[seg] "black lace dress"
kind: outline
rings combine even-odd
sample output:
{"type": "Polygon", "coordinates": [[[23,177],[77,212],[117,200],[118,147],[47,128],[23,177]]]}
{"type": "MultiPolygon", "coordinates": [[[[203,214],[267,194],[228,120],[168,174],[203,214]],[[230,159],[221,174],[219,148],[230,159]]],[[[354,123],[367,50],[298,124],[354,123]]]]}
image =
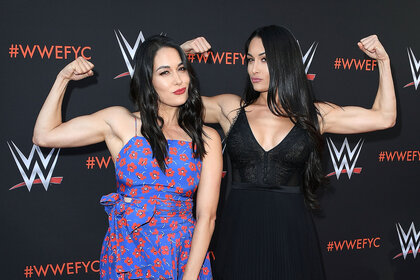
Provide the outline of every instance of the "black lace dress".
{"type": "Polygon", "coordinates": [[[255,138],[249,125],[244,109],[241,109],[237,118],[231,129],[227,138],[226,147],[231,164],[232,186],[223,213],[218,231],[217,246],[215,251],[214,274],[214,279],[221,280],[294,279],[325,279],[319,245],[310,210],[306,207],[301,189],[302,175],[306,161],[312,148],[307,132],[298,125],[294,126],[281,143],[268,151],[263,150],[255,138]]]}

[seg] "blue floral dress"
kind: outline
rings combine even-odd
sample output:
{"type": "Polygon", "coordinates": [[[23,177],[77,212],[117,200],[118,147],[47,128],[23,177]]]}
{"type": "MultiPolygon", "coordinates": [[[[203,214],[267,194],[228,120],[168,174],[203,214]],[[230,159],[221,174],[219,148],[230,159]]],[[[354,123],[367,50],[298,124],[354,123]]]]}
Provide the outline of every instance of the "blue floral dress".
{"type": "MultiPolygon", "coordinates": [[[[110,280],[135,279],[182,279],[186,264],[188,260],[195,223],[192,213],[193,203],[193,195],[197,188],[200,176],[201,162],[198,158],[193,158],[192,142],[173,140],[168,140],[168,156],[165,161],[167,165],[166,173],[162,172],[152,154],[151,146],[143,136],[135,136],[122,148],[115,162],[117,189],[117,193],[112,193],[104,196],[100,199],[109,217],[109,227],[103,243],[100,262],[100,278],[110,280]],[[124,197],[130,198],[132,202],[128,202],[124,197]]],[[[208,253],[200,272],[198,280],[212,279],[208,253]]]]}

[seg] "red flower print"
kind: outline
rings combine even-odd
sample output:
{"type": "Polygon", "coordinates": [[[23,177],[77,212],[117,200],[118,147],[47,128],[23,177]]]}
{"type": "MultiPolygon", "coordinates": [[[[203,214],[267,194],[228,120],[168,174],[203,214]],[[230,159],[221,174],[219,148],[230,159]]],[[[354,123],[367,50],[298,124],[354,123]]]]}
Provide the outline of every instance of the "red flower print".
{"type": "Polygon", "coordinates": [[[171,228],[174,232],[176,230],[178,226],[178,222],[176,221],[172,221],[170,225],[171,228]]]}
{"type": "Polygon", "coordinates": [[[160,205],[160,203],[158,199],[159,199],[158,196],[154,195],[147,201],[151,204],[152,204],[160,205]]]}
{"type": "Polygon", "coordinates": [[[145,166],[147,163],[147,158],[140,158],[138,164],[142,166],[145,166]]]}
{"type": "Polygon", "coordinates": [[[142,174],[137,172],[137,173],[134,174],[141,180],[143,180],[147,177],[142,174]]]}
{"type": "Polygon", "coordinates": [[[175,192],[179,194],[183,193],[183,188],[179,187],[176,187],[176,188],[175,192]]]}
{"type": "Polygon", "coordinates": [[[182,251],[181,258],[182,262],[183,261],[187,259],[188,258],[188,254],[185,250],[183,253],[182,251]]]}
{"type": "Polygon", "coordinates": [[[168,184],[168,188],[170,188],[174,186],[175,185],[175,181],[172,179],[170,183],[168,184]]]}
{"type": "Polygon", "coordinates": [[[138,153],[136,151],[132,151],[129,156],[131,159],[137,159],[138,153]]]}
{"type": "Polygon", "coordinates": [[[155,226],[157,222],[157,221],[154,217],[152,218],[151,219],[149,223],[149,226],[155,226]]]}
{"type": "Polygon", "coordinates": [[[179,139],[178,144],[182,146],[185,145],[186,142],[181,140],[180,141],[179,139]]]}
{"type": "Polygon", "coordinates": [[[164,255],[168,255],[169,254],[169,250],[168,246],[162,246],[161,249],[161,253],[164,255]]]}
{"type": "Polygon", "coordinates": [[[158,167],[158,163],[156,159],[153,159],[151,162],[153,167],[158,167]]]}
{"type": "Polygon", "coordinates": [[[122,160],[121,159],[119,163],[120,167],[121,167],[125,165],[126,163],[126,161],[124,157],[122,160]]]}
{"type": "Polygon", "coordinates": [[[196,171],[196,167],[194,163],[192,162],[190,162],[189,167],[191,171],[196,171]]]}
{"type": "Polygon", "coordinates": [[[180,160],[184,161],[184,162],[189,159],[186,154],[180,154],[179,159],[180,157],[180,160]]]}
{"type": "Polygon", "coordinates": [[[140,218],[144,218],[146,213],[144,210],[139,210],[136,212],[136,216],[138,216],[140,218]]]}
{"type": "Polygon", "coordinates": [[[185,240],[184,246],[186,247],[184,248],[190,248],[191,247],[191,243],[190,240],[185,240]]]}
{"type": "Polygon", "coordinates": [[[119,179],[123,179],[123,172],[121,171],[119,171],[118,174],[119,179]]]}
{"type": "Polygon", "coordinates": [[[200,172],[201,169],[201,164],[200,160],[197,164],[197,167],[200,172]]]}
{"type": "Polygon", "coordinates": [[[202,271],[204,275],[208,275],[209,271],[210,270],[206,267],[203,267],[202,271]]]}
{"type": "Polygon", "coordinates": [[[133,264],[132,258],[128,257],[127,257],[124,262],[128,265],[129,265],[129,266],[133,264]]]}
{"type": "Polygon", "coordinates": [[[161,217],[161,223],[168,223],[168,217],[161,217]]]}
{"type": "Polygon", "coordinates": [[[124,153],[125,153],[133,146],[130,145],[125,148],[124,149],[124,153]]]}
{"type": "Polygon", "coordinates": [[[185,176],[187,171],[184,167],[180,167],[182,168],[178,168],[178,174],[181,176],[185,176]]]}
{"type": "Polygon", "coordinates": [[[154,264],[156,267],[160,267],[161,265],[161,263],[160,258],[159,260],[158,258],[154,260],[154,264]]]}
{"type": "Polygon", "coordinates": [[[124,246],[121,246],[120,251],[122,256],[123,255],[126,253],[126,250],[124,246]]]}
{"type": "Polygon", "coordinates": [[[143,152],[144,155],[148,155],[152,153],[151,152],[150,148],[144,148],[142,152],[143,152]]]}
{"type": "Polygon", "coordinates": [[[166,200],[172,200],[173,198],[174,197],[170,194],[166,194],[165,197],[166,200]]]}
{"type": "Polygon", "coordinates": [[[166,157],[165,159],[165,163],[168,165],[172,163],[173,163],[173,158],[171,157],[166,157]]]}
{"type": "Polygon", "coordinates": [[[136,247],[133,253],[132,253],[136,259],[137,258],[140,256],[141,253],[141,250],[140,250],[137,248],[136,247]]]}
{"type": "Polygon", "coordinates": [[[167,234],[167,239],[170,243],[171,241],[175,236],[175,233],[171,233],[167,234]]]}
{"type": "Polygon", "coordinates": [[[144,276],[143,275],[142,270],[140,269],[136,269],[135,271],[136,277],[140,279],[140,277],[144,276]]]}
{"type": "Polygon", "coordinates": [[[134,163],[131,162],[131,163],[127,165],[127,171],[132,172],[134,172],[137,167],[134,163]]]}
{"type": "Polygon", "coordinates": [[[133,144],[136,145],[137,149],[138,148],[142,146],[143,146],[143,144],[142,139],[136,139],[135,143],[133,144]]]}
{"type": "Polygon", "coordinates": [[[131,188],[130,195],[130,196],[134,196],[133,197],[137,196],[137,188],[133,188],[132,190],[131,188]]]}
{"type": "Polygon", "coordinates": [[[192,195],[192,191],[190,190],[186,192],[186,196],[189,197],[193,196],[192,195]]]}
{"type": "Polygon", "coordinates": [[[170,168],[166,170],[166,176],[171,177],[174,175],[174,172],[172,168],[170,168]]]}
{"type": "Polygon", "coordinates": [[[170,147],[169,150],[169,154],[176,155],[177,153],[177,148],[173,147],[170,147]]]}
{"type": "Polygon", "coordinates": [[[126,215],[130,215],[134,210],[130,207],[127,207],[126,212],[125,210],[126,215]]]}
{"type": "Polygon", "coordinates": [[[158,191],[162,191],[164,187],[163,186],[162,184],[156,184],[154,188],[158,191]]]}
{"type": "Polygon", "coordinates": [[[194,178],[190,176],[187,180],[188,181],[188,185],[193,185],[194,183],[194,178]]]}
{"type": "Polygon", "coordinates": [[[157,255],[158,253],[158,252],[153,246],[152,249],[150,251],[152,254],[157,255]]]}
{"type": "Polygon", "coordinates": [[[106,264],[107,262],[107,257],[109,257],[105,254],[102,259],[101,262],[106,264]]]}
{"type": "Polygon", "coordinates": [[[116,268],[117,272],[122,272],[123,271],[123,267],[119,265],[117,265],[116,268]]]}
{"type": "Polygon", "coordinates": [[[110,255],[108,259],[109,263],[113,263],[114,261],[114,256],[112,255],[110,255]]]}
{"type": "MultiPolygon", "coordinates": [[[[190,149],[192,149],[192,144],[190,141],[188,144],[190,149]]],[[[194,150],[196,150],[196,145],[194,145],[194,150]]]]}
{"type": "Polygon", "coordinates": [[[130,187],[133,185],[133,180],[128,178],[126,180],[126,184],[129,188],[130,187]]]}
{"type": "Polygon", "coordinates": [[[150,191],[151,187],[147,185],[145,185],[141,188],[143,194],[144,193],[148,193],[150,191]]]}
{"type": "Polygon", "coordinates": [[[149,173],[152,179],[158,179],[161,177],[159,176],[160,174],[157,170],[153,170],[153,171],[149,173]]]}
{"type": "Polygon", "coordinates": [[[121,191],[121,192],[125,192],[125,190],[126,186],[124,184],[120,184],[119,187],[121,191]]]}

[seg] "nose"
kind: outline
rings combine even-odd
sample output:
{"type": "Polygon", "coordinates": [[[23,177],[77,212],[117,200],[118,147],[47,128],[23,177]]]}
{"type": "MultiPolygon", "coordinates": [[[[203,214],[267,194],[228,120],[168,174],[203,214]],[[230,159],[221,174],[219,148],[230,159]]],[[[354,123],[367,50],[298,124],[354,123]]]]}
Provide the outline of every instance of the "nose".
{"type": "Polygon", "coordinates": [[[182,80],[180,74],[177,72],[175,72],[174,77],[174,82],[177,86],[178,85],[182,84],[182,80]]]}
{"type": "Polygon", "coordinates": [[[253,74],[258,73],[260,69],[259,70],[260,66],[258,60],[255,60],[251,65],[251,71],[253,74]]]}

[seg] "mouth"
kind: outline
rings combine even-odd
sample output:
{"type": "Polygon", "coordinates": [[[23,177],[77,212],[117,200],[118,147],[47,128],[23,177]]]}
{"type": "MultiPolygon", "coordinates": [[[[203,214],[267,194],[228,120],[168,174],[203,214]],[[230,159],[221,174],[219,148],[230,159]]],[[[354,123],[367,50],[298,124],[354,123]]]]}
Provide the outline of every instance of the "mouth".
{"type": "Polygon", "coordinates": [[[179,89],[173,92],[175,95],[180,95],[184,93],[185,93],[186,89],[186,87],[179,89]]]}
{"type": "Polygon", "coordinates": [[[252,77],[251,79],[252,83],[258,83],[262,81],[262,79],[258,78],[254,78],[252,77]]]}

